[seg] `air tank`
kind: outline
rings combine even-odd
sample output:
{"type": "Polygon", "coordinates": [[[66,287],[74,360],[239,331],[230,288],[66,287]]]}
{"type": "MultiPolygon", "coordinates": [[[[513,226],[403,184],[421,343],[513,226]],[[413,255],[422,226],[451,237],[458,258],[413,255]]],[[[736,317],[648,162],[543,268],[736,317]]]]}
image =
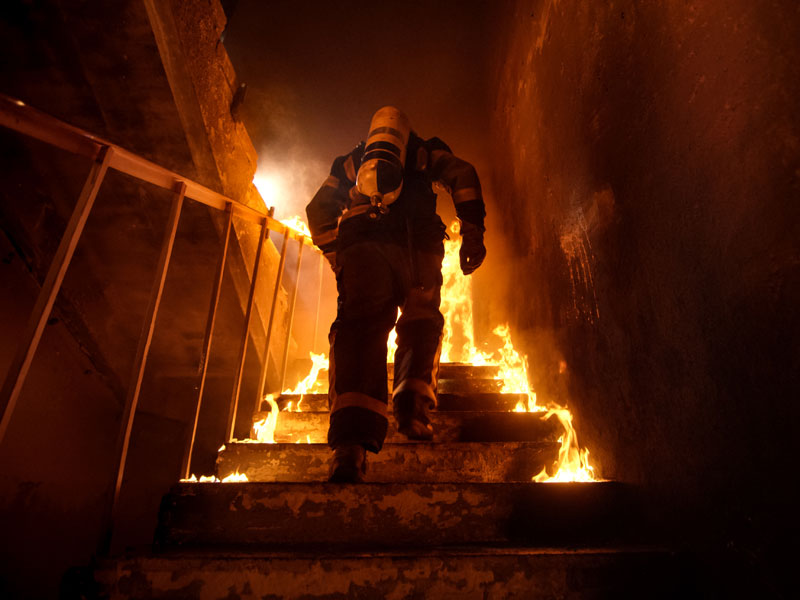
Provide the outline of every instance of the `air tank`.
{"type": "MultiPolygon", "coordinates": [[[[371,203],[380,209],[380,213],[387,212],[384,208],[396,200],[402,191],[403,173],[406,158],[407,146],[411,129],[409,120],[403,112],[393,106],[387,106],[380,109],[373,115],[363,157],[357,176],[356,186],[360,193],[370,198],[371,203]]],[[[378,218],[377,212],[374,218],[378,218]]]]}

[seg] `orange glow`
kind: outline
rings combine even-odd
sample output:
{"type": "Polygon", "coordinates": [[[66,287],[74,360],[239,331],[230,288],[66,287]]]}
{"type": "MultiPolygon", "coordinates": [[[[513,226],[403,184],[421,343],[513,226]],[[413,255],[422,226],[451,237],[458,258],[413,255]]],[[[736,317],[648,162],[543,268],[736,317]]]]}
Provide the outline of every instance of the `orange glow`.
{"type": "Polygon", "coordinates": [[[311,238],[311,233],[308,226],[303,219],[299,216],[296,215],[289,218],[280,220],[282,224],[286,225],[297,233],[304,235],[311,238]]]}
{"type": "Polygon", "coordinates": [[[238,468],[235,473],[229,475],[221,480],[214,476],[200,476],[198,480],[196,475],[192,474],[190,478],[179,480],[183,483],[221,483],[244,482],[249,481],[245,473],[239,473],[238,468]]]}
{"type": "Polygon", "coordinates": [[[239,473],[238,468],[235,472],[222,479],[222,483],[243,482],[247,482],[248,480],[247,476],[243,473],[239,473]]]}
{"type": "Polygon", "coordinates": [[[243,441],[251,441],[261,443],[275,443],[274,434],[276,428],[279,415],[279,409],[276,401],[273,395],[267,395],[265,399],[269,404],[271,409],[267,416],[254,424],[253,429],[255,433],[256,439],[252,440],[248,439],[243,441]]]}
{"type": "MultiPolygon", "coordinates": [[[[542,413],[542,419],[556,417],[564,431],[559,439],[560,446],[558,457],[549,474],[546,469],[531,478],[536,482],[595,481],[594,469],[589,462],[589,450],[580,447],[570,411],[551,402],[538,403],[536,391],[529,384],[527,357],[515,350],[508,324],[498,325],[492,332],[499,342],[494,352],[482,351],[476,348],[473,329],[472,278],[463,276],[460,270],[459,251],[460,246],[459,225],[456,221],[450,228],[453,239],[445,242],[445,254],[442,267],[443,277],[441,311],[445,318],[440,363],[459,362],[477,366],[486,365],[498,367],[495,378],[502,381],[501,393],[525,394],[527,398],[519,401],[513,411],[542,413]]],[[[294,410],[299,410],[302,394],[314,392],[323,393],[327,391],[327,378],[319,378],[320,371],[328,368],[327,356],[311,354],[312,367],[307,377],[293,389],[285,390],[284,394],[300,394],[301,398],[294,410]]],[[[264,434],[257,432],[257,439],[272,442],[278,413],[273,399],[274,423],[268,423],[270,416],[261,421],[264,434]]],[[[392,329],[387,346],[389,361],[393,361],[396,344],[396,331],[392,329]]],[[[559,363],[559,373],[565,372],[568,366],[562,359],[559,363]]]]}
{"type": "MultiPolygon", "coordinates": [[[[396,329],[397,328],[393,327],[389,334],[387,345],[387,362],[391,363],[394,362],[395,353],[397,348],[397,342],[396,344],[397,334],[396,329]]],[[[397,317],[399,319],[401,312],[398,308],[397,317]]]]}
{"type": "MultiPolygon", "coordinates": [[[[495,377],[503,382],[501,393],[527,394],[527,401],[519,401],[513,412],[543,412],[543,418],[557,417],[564,431],[558,441],[561,445],[552,476],[544,469],[531,479],[537,482],[595,481],[594,472],[588,460],[589,451],[579,446],[570,411],[566,408],[550,403],[544,406],[538,404],[536,392],[529,385],[527,357],[519,354],[514,347],[508,325],[499,325],[492,331],[502,344],[494,354],[479,351],[474,344],[471,279],[460,272],[459,252],[460,247],[458,222],[454,222],[450,229],[454,239],[445,242],[445,256],[443,264],[442,312],[445,318],[441,362],[463,362],[475,365],[495,365],[499,368],[495,377]]],[[[566,363],[561,361],[559,365],[560,372],[566,371],[566,363]]]]}
{"type": "Polygon", "coordinates": [[[450,226],[451,240],[445,240],[445,254],[442,265],[443,280],[440,309],[445,319],[440,363],[461,362],[478,366],[492,364],[490,354],[481,352],[475,348],[472,305],[472,278],[463,276],[460,269],[459,248],[460,250],[460,223],[456,221],[450,226]]]}
{"type": "MultiPolygon", "coordinates": [[[[295,412],[302,412],[301,405],[304,395],[308,393],[323,393],[327,392],[327,386],[325,381],[319,378],[320,372],[328,369],[329,363],[329,359],[325,353],[316,354],[312,352],[309,355],[312,361],[312,366],[308,375],[293,388],[287,388],[281,394],[288,395],[301,395],[294,408],[295,412]]],[[[292,412],[292,402],[289,402],[285,410],[292,412]]]]}

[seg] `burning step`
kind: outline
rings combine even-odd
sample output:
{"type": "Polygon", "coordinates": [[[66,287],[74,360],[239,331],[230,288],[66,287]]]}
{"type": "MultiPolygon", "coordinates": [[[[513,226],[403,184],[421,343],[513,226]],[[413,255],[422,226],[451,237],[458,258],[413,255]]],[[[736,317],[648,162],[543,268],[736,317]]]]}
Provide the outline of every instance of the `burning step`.
{"type": "MultiPolygon", "coordinates": [[[[367,477],[370,482],[528,482],[538,473],[555,462],[560,445],[556,442],[472,443],[426,443],[386,444],[379,454],[369,454],[367,477]]],[[[321,482],[327,479],[331,451],[326,444],[279,444],[233,443],[226,446],[217,459],[217,477],[222,479],[236,472],[245,473],[249,481],[272,482],[321,482]]]]}
{"type": "MultiPolygon", "coordinates": [[[[437,411],[513,411],[519,403],[527,403],[528,395],[524,393],[476,393],[469,392],[465,393],[439,393],[437,401],[437,411]]],[[[292,409],[298,406],[298,401],[302,411],[320,412],[328,410],[328,398],[327,393],[304,394],[306,395],[287,394],[280,396],[277,402],[281,410],[288,408],[290,401],[292,409]]],[[[269,406],[265,401],[261,407],[263,411],[269,411],[269,406]]]]}
{"type": "MultiPolygon", "coordinates": [[[[500,411],[460,411],[456,412],[433,412],[431,416],[434,432],[434,440],[438,442],[533,442],[556,441],[564,432],[557,419],[553,417],[545,419],[544,413],[523,413],[500,411]]],[[[276,443],[326,443],[330,412],[296,412],[282,411],[279,416],[274,436],[276,443]]],[[[395,420],[390,417],[387,443],[401,443],[406,441],[406,437],[397,433],[395,420]]],[[[254,414],[254,423],[264,419],[269,413],[263,412],[254,414]]]]}
{"type": "MultiPolygon", "coordinates": [[[[491,365],[475,365],[464,363],[442,363],[439,367],[439,380],[448,379],[494,379],[498,374],[498,367],[491,365]]],[[[389,362],[388,367],[389,378],[393,378],[394,368],[394,364],[389,362]]]]}
{"type": "Polygon", "coordinates": [[[182,484],[175,486],[163,501],[156,541],[164,548],[191,546],[228,546],[272,548],[284,550],[317,547],[399,547],[419,545],[423,547],[470,544],[564,545],[619,540],[632,514],[629,491],[622,485],[612,482],[559,484],[511,483],[476,484],[372,483],[347,485],[320,483],[235,483],[182,484]]]}
{"type": "Polygon", "coordinates": [[[439,393],[465,394],[476,393],[486,393],[501,392],[503,385],[503,381],[498,379],[480,378],[481,379],[470,378],[468,379],[440,379],[437,386],[439,393]]]}

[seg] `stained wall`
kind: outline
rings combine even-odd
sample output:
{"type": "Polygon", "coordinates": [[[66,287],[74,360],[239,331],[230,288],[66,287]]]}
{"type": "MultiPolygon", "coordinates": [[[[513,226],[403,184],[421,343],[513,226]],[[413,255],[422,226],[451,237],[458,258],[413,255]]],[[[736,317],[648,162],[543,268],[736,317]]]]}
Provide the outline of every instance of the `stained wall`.
{"type": "Polygon", "coordinates": [[[776,570],[792,518],[786,480],[796,451],[799,281],[800,122],[796,110],[800,92],[800,10],[795,2],[698,1],[514,1],[504,14],[495,59],[493,126],[495,221],[489,272],[506,286],[491,302],[496,314],[508,316],[531,357],[532,376],[541,400],[558,399],[573,407],[578,431],[603,476],[637,484],[652,495],[658,516],[683,539],[700,536],[728,549],[752,569],[776,570]]]}

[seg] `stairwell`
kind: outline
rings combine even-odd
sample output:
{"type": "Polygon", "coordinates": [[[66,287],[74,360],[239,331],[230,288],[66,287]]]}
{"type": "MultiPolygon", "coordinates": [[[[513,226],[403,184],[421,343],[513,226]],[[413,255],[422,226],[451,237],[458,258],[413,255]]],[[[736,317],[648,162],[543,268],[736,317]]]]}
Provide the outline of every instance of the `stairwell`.
{"type": "MultiPolygon", "coordinates": [[[[330,451],[325,442],[328,418],[326,393],[305,395],[301,412],[280,411],[274,443],[232,442],[219,449],[216,477],[246,472],[248,482],[178,483],[163,500],[153,550],[102,561],[94,574],[103,598],[576,598],[675,597],[686,583],[686,561],[664,549],[643,545],[636,496],[630,488],[611,480],[585,483],[532,483],[531,476],[556,460],[561,430],[556,419],[544,419],[541,413],[512,412],[521,395],[499,393],[495,369],[455,363],[441,365],[439,403],[433,415],[434,442],[409,442],[391,425],[383,452],[368,457],[367,484],[334,484],[325,482],[330,451]]],[[[280,407],[296,406],[300,396],[284,395],[277,400],[280,407]]]]}

